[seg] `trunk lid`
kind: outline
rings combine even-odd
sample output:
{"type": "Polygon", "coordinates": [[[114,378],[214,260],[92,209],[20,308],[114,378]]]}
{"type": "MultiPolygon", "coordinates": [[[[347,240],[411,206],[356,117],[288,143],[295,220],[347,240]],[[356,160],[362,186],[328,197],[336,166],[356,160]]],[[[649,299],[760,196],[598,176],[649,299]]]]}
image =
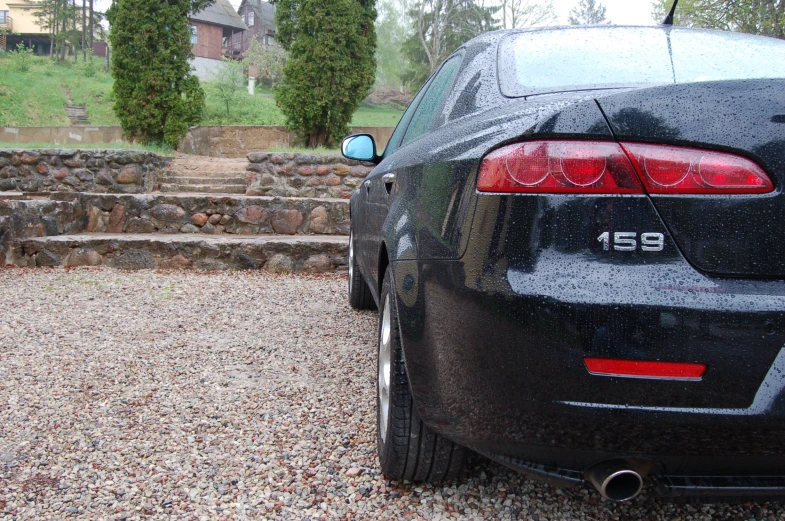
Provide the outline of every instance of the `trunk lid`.
{"type": "Polygon", "coordinates": [[[607,118],[617,139],[622,141],[679,145],[734,153],[750,158],[763,168],[775,185],[773,193],[757,195],[651,195],[652,200],[681,252],[695,267],[707,273],[720,276],[785,279],[785,118],[785,79],[741,80],[673,85],[615,93],[596,99],[607,118]]]}

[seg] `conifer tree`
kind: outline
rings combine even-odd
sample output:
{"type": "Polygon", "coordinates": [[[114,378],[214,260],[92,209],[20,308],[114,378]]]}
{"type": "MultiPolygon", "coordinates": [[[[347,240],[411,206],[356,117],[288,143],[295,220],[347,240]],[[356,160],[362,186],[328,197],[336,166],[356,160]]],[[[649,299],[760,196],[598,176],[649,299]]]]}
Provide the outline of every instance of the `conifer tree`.
{"type": "Polygon", "coordinates": [[[368,94],[374,82],[376,71],[376,36],[374,24],[377,14],[374,0],[278,0],[276,13],[277,39],[290,56],[283,70],[283,81],[276,91],[276,100],[286,118],[288,127],[302,137],[304,143],[310,147],[333,144],[349,132],[348,125],[359,104],[368,94]]]}
{"type": "MultiPolygon", "coordinates": [[[[768,36],[785,39],[785,0],[680,0],[675,13],[675,25],[681,26],[728,30],[768,36]]],[[[653,15],[656,22],[661,22],[673,4],[673,0],[655,0],[654,5],[654,11],[653,15]]]]}
{"type": "Polygon", "coordinates": [[[116,100],[114,110],[127,137],[143,144],[158,143],[176,147],[192,125],[200,121],[206,98],[197,78],[191,74],[190,60],[193,56],[188,16],[212,4],[213,0],[115,0],[107,15],[112,29],[109,35],[113,51],[111,71],[115,80],[113,88],[116,100]]]}
{"type": "Polygon", "coordinates": [[[579,4],[574,8],[570,12],[568,20],[571,25],[594,25],[606,23],[610,23],[606,17],[606,9],[604,5],[594,0],[580,0],[579,4]]]}

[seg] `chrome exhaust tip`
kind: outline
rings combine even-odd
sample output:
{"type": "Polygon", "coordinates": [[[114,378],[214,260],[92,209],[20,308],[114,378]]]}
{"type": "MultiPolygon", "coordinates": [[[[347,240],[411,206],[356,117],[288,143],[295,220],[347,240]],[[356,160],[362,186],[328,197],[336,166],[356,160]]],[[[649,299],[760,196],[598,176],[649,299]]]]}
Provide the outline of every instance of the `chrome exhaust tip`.
{"type": "Polygon", "coordinates": [[[612,460],[597,464],[587,470],[585,474],[588,480],[600,493],[605,499],[616,502],[630,501],[641,493],[643,486],[643,480],[641,475],[637,472],[624,460],[612,460]]]}

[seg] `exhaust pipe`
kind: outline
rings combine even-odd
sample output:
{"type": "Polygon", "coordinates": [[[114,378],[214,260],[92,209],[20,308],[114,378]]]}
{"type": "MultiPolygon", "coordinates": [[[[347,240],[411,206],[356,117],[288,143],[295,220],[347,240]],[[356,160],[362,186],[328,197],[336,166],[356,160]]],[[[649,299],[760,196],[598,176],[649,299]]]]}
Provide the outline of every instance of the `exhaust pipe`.
{"type": "Polygon", "coordinates": [[[624,460],[610,460],[593,466],[586,471],[586,477],[605,499],[616,502],[628,501],[634,498],[643,490],[643,477],[637,472],[624,460]]]}

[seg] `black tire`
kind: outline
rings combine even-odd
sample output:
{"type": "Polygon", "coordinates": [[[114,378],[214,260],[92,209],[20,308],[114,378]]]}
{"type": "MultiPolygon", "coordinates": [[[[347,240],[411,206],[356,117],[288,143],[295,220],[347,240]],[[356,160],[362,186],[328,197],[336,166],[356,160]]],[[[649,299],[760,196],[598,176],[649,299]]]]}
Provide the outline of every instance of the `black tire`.
{"type": "Polygon", "coordinates": [[[415,406],[408,380],[401,346],[397,315],[394,304],[394,290],[389,269],[384,279],[379,308],[379,352],[377,360],[377,446],[382,473],[389,479],[436,483],[456,478],[462,472],[465,456],[465,449],[433,431],[422,422],[415,406]],[[388,408],[387,419],[383,421],[382,402],[382,360],[384,356],[383,337],[385,314],[388,305],[390,310],[389,323],[389,351],[388,408]]]}
{"type": "Polygon", "coordinates": [[[353,238],[353,234],[350,234],[349,263],[349,277],[348,290],[350,306],[355,309],[362,310],[372,310],[377,308],[369,287],[365,281],[359,269],[356,259],[353,238]]]}

